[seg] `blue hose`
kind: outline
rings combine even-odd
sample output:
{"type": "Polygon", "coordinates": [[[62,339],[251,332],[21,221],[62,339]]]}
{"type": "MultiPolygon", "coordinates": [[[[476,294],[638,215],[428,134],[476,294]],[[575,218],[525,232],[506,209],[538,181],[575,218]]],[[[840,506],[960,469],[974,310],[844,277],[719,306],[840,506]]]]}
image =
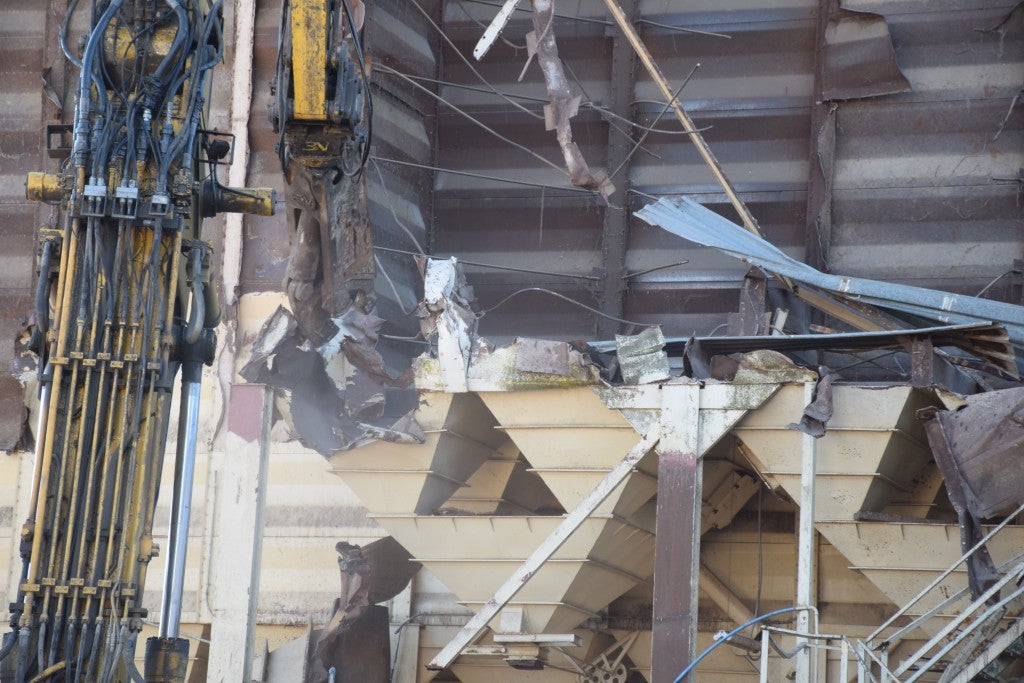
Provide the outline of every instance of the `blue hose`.
{"type": "Polygon", "coordinates": [[[735,628],[704,651],[697,657],[674,679],[673,683],[678,683],[691,673],[698,663],[704,658],[734,635],[751,626],[772,617],[791,612],[807,610],[807,607],[791,607],[773,611],[757,617],[735,628]]]}

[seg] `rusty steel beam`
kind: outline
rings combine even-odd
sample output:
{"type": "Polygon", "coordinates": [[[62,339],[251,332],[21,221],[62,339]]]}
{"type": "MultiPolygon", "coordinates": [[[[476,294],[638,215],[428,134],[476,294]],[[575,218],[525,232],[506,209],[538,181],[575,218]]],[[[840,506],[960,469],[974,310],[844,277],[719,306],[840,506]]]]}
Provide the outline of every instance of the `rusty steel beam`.
{"type": "Polygon", "coordinates": [[[652,683],[672,683],[695,656],[696,652],[700,536],[701,486],[701,466],[699,458],[699,419],[700,391],[698,385],[663,385],[662,438],[658,448],[658,474],[653,618],[652,623],[652,683]]]}
{"type": "MultiPolygon", "coordinates": [[[[619,181],[604,210],[602,247],[603,251],[603,283],[601,309],[607,316],[623,318],[623,300],[627,284],[625,259],[628,241],[629,206],[630,140],[626,135],[617,131],[615,126],[609,125],[608,134],[607,168],[609,174],[617,171],[623,173],[623,179],[619,181]]],[[[619,35],[612,35],[610,108],[613,114],[624,119],[631,119],[635,80],[636,54],[632,46],[619,35]]],[[[606,317],[599,317],[597,324],[597,339],[611,339],[618,330],[619,323],[606,317]]],[[[626,0],[623,4],[625,14],[630,22],[636,20],[638,0],[626,0]]]]}

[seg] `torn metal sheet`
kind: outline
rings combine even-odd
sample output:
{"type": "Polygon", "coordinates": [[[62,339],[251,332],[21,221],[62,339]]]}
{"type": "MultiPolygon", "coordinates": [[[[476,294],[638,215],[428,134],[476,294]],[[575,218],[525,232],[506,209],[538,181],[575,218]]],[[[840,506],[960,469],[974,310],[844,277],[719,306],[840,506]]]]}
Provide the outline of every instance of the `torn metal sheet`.
{"type": "Polygon", "coordinates": [[[416,442],[416,436],[368,424],[383,416],[385,404],[385,386],[407,386],[411,378],[411,370],[406,377],[391,377],[384,368],[382,356],[374,347],[378,329],[383,320],[353,308],[334,320],[340,332],[332,343],[314,350],[304,336],[297,320],[286,308],[279,307],[263,326],[252,345],[252,355],[238,373],[247,381],[265,384],[278,390],[277,406],[299,441],[326,456],[340,449],[348,448],[369,438],[407,439],[416,442]],[[352,370],[338,378],[334,366],[342,354],[352,370]]]}
{"type": "MultiPolygon", "coordinates": [[[[984,535],[981,528],[981,520],[972,510],[973,498],[960,471],[946,433],[940,421],[937,417],[928,421],[925,426],[926,435],[937,465],[943,477],[948,498],[958,517],[960,534],[961,548],[965,554],[972,548],[981,542],[984,535]]],[[[995,583],[998,577],[998,572],[987,547],[983,545],[967,559],[968,581],[972,597],[976,599],[995,583]]]]}
{"type": "Polygon", "coordinates": [[[911,91],[911,86],[896,62],[895,53],[888,26],[884,17],[874,13],[841,9],[831,15],[826,29],[824,51],[824,67],[822,75],[822,100],[844,100],[907,92],[911,91]]]}
{"type": "Polygon", "coordinates": [[[934,290],[859,278],[854,278],[823,273],[788,256],[775,246],[688,198],[683,197],[678,202],[665,198],[639,209],[635,214],[646,222],[701,245],[712,247],[780,276],[827,290],[845,298],[949,324],[965,324],[983,322],[995,322],[1004,325],[1014,345],[1024,346],[1024,307],[995,301],[934,290]]]}
{"type": "Polygon", "coordinates": [[[411,554],[390,535],[363,546],[362,555],[370,561],[373,568],[370,575],[368,598],[371,604],[379,604],[389,601],[403,591],[422,566],[419,562],[413,561],[411,554]]]}
{"type": "Polygon", "coordinates": [[[550,104],[545,106],[545,118],[547,129],[556,131],[558,140],[572,184],[576,186],[598,191],[605,200],[614,192],[614,186],[604,172],[593,173],[584,159],[578,146],[573,140],[570,120],[578,111],[580,98],[573,95],[561,61],[559,57],[553,26],[554,13],[553,0],[532,0],[534,33],[536,44],[536,55],[546,83],[550,104]]]}
{"type": "Polygon", "coordinates": [[[475,327],[475,317],[470,307],[474,295],[454,257],[448,260],[430,259],[425,263],[424,282],[424,298],[418,308],[423,336],[427,339],[437,336],[437,349],[444,389],[453,392],[467,392],[467,375],[473,343],[472,334],[475,327]]]}
{"type": "Polygon", "coordinates": [[[788,424],[786,428],[795,429],[815,438],[820,438],[825,435],[828,421],[832,418],[833,411],[832,390],[832,383],[837,376],[828,371],[826,367],[820,367],[819,372],[819,379],[814,390],[814,399],[804,409],[800,422],[788,424]]]}
{"type": "MultiPolygon", "coordinates": [[[[412,560],[411,555],[393,538],[388,536],[361,547],[347,542],[336,543],[340,576],[340,587],[339,598],[335,600],[334,612],[328,624],[320,633],[313,652],[319,662],[328,665],[345,646],[346,634],[350,633],[375,605],[386,602],[402,592],[423,565],[412,560]]],[[[340,669],[351,669],[350,662],[340,661],[340,669]]],[[[347,680],[364,680],[350,676],[347,680]]]]}
{"type": "Polygon", "coordinates": [[[637,335],[616,335],[615,342],[623,381],[627,384],[643,384],[667,380],[670,376],[668,358],[664,351],[665,339],[659,327],[651,327],[637,335]]]}
{"type": "Polygon", "coordinates": [[[958,472],[963,481],[967,506],[978,518],[989,518],[1006,513],[1024,502],[1024,387],[988,392],[967,397],[963,406],[957,410],[939,411],[934,418],[944,434],[958,472]]]}
{"type": "Polygon", "coordinates": [[[765,274],[759,268],[750,268],[744,278],[740,293],[738,312],[729,314],[728,331],[729,336],[741,335],[748,336],[762,335],[768,331],[769,324],[766,318],[766,303],[767,283],[765,274]]]}
{"type": "MultiPolygon", "coordinates": [[[[329,640],[322,639],[317,645],[318,655],[308,665],[308,674],[302,683],[362,683],[366,681],[387,681],[391,679],[390,639],[388,609],[379,605],[370,605],[362,616],[349,630],[333,634],[329,640]]],[[[281,680],[295,681],[295,669],[292,669],[292,678],[281,680]]]]}
{"type": "Polygon", "coordinates": [[[265,378],[265,384],[278,390],[286,399],[286,406],[278,401],[278,405],[290,420],[300,441],[305,445],[323,454],[329,454],[363,438],[364,434],[358,423],[347,415],[344,397],[326,372],[324,359],[313,350],[292,345],[287,345],[275,354],[271,370],[265,378]]]}

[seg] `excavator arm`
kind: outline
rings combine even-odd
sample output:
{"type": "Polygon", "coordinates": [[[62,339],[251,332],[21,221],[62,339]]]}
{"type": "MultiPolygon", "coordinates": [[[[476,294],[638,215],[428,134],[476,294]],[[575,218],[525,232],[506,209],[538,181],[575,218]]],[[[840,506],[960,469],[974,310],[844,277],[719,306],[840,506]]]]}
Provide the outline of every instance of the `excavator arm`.
{"type": "Polygon", "coordinates": [[[364,16],[363,0],[285,0],[282,4],[277,71],[272,87],[272,103],[268,113],[275,131],[279,134],[278,151],[287,185],[285,192],[291,247],[284,286],[302,334],[319,347],[339,333],[335,320],[353,307],[367,313],[372,307],[373,280],[376,276],[365,179],[362,172],[367,161],[372,133],[372,99],[368,84],[368,68],[360,35],[364,16]]]}

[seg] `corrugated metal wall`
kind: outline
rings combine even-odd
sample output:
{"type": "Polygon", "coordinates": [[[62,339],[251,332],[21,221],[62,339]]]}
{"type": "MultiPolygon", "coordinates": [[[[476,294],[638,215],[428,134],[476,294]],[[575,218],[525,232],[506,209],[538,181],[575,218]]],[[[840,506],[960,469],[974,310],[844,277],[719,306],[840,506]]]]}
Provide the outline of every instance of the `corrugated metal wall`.
{"type": "Polygon", "coordinates": [[[20,408],[22,399],[19,381],[13,379],[25,369],[20,357],[23,346],[18,343],[31,311],[34,278],[34,235],[39,222],[47,218],[50,209],[25,200],[24,184],[27,173],[44,168],[44,122],[55,117],[56,107],[43,96],[43,72],[53,55],[48,42],[49,3],[14,0],[4,3],[0,25],[0,451],[15,447],[20,436],[24,413],[20,408]]]}
{"type": "MultiPolygon", "coordinates": [[[[639,31],[674,88],[700,63],[681,96],[770,240],[797,256],[820,247],[834,271],[975,293],[1021,256],[1019,184],[1024,128],[1020,106],[1003,119],[1020,86],[1024,49],[1020,11],[994,32],[1014,4],[980,7],[976,3],[864,0],[843,5],[885,16],[899,65],[911,85],[908,93],[819,105],[813,88],[820,57],[817,1],[737,0],[728,4],[649,0],[639,3],[639,31]],[[817,105],[827,113],[817,122],[835,130],[834,155],[821,148],[832,190],[811,203],[832,199],[830,227],[808,229],[808,190],[819,165],[810,129],[817,105]],[[726,34],[729,38],[682,32],[681,27],[726,34]]],[[[438,87],[444,99],[500,134],[560,164],[555,136],[537,119],[494,96],[410,3],[372,2],[367,42],[374,54],[377,107],[375,157],[368,174],[375,231],[379,246],[416,252],[412,238],[434,253],[546,273],[525,273],[470,266],[471,277],[485,309],[526,286],[546,287],[629,320],[662,324],[667,334],[709,333],[735,308],[741,265],[716,253],[694,248],[630,218],[626,231],[605,228],[605,214],[649,201],[640,194],[689,194],[724,211],[724,198],[685,136],[652,134],[613,181],[634,190],[623,205],[604,210],[592,195],[571,189],[564,174],[491,134],[388,70],[415,77],[428,91],[438,87]],[[604,297],[606,271],[627,283],[621,309],[604,297]],[[430,166],[526,183],[518,184],[421,168],[430,166]],[[623,241],[625,257],[605,256],[611,241],[623,241]]],[[[0,208],[4,215],[3,361],[14,361],[13,338],[30,309],[32,231],[47,215],[23,200],[23,175],[44,165],[42,124],[57,113],[42,94],[40,73],[56,57],[43,28],[47,12],[30,2],[4,5],[0,153],[0,208]]],[[[564,61],[584,101],[612,107],[613,26],[600,2],[562,3],[553,25],[564,61]]],[[[542,293],[523,293],[485,317],[480,328],[487,335],[592,338],[600,333],[596,315],[542,293]]],[[[258,3],[249,182],[281,187],[271,130],[264,114],[276,56],[278,2],[258,3]]],[[[282,278],[287,241],[283,218],[247,222],[241,291],[275,290],[282,278]]],[[[527,53],[500,41],[476,68],[489,83],[538,116],[546,93],[535,63],[518,83],[527,53]]],[[[391,333],[408,334],[415,328],[407,312],[418,298],[418,276],[408,255],[382,251],[377,294],[391,333]]],[[[443,29],[466,55],[496,11],[494,1],[454,0],[445,5],[443,29]]],[[[606,167],[608,143],[624,135],[594,108],[585,106],[574,120],[575,137],[592,167],[606,167]]],[[[625,104],[637,121],[650,125],[663,108],[648,76],[638,67],[625,104]]],[[[519,12],[503,35],[517,45],[530,27],[529,14],[519,12]]],[[[393,363],[419,349],[394,341],[393,363]]],[[[9,416],[3,423],[5,444],[21,429],[9,416]]],[[[1010,297],[1012,278],[1005,278],[989,295],[1010,297]]],[[[429,15],[440,19],[439,2],[422,3],[429,15]]],[[[665,115],[657,127],[678,130],[677,122],[665,115]]],[[[226,124],[222,110],[212,120],[226,124]]]]}
{"type": "MultiPolygon", "coordinates": [[[[875,12],[887,20],[898,65],[909,80],[911,93],[823,104],[815,85],[822,52],[818,23],[819,3],[813,0],[704,2],[647,0],[639,3],[639,32],[674,89],[699,62],[700,67],[680,95],[770,241],[799,258],[818,241],[834,271],[975,293],[1021,256],[1019,183],[1012,182],[1022,164],[1023,115],[1017,107],[993,141],[1024,73],[1024,20],[1018,11],[998,32],[981,32],[1000,23],[1014,3],[919,2],[886,0],[842,3],[843,8],[875,12]],[[818,205],[831,198],[832,230],[808,228],[808,204],[818,205]],[[815,125],[835,126],[835,153],[811,136],[815,108],[824,113],[815,125]],[[831,184],[823,195],[809,201],[819,151],[831,184]],[[728,38],[682,32],[683,27],[725,34],[728,38]]],[[[574,275],[577,279],[474,269],[471,277],[485,308],[525,286],[546,286],[600,309],[605,267],[622,276],[687,260],[687,264],[630,277],[621,318],[662,325],[666,334],[710,333],[735,309],[743,266],[714,252],[690,246],[637,220],[629,220],[625,262],[604,263],[603,255],[616,235],[603,233],[605,212],[591,195],[443,174],[437,178],[435,241],[437,252],[477,261],[574,275]]],[[[553,26],[562,56],[584,100],[611,107],[613,29],[602,2],[560,3],[553,26]]],[[[439,135],[441,167],[565,188],[568,179],[442,105],[439,135]]],[[[687,139],[652,133],[632,159],[628,180],[630,189],[650,195],[687,194],[729,215],[725,198],[687,139]]],[[[598,330],[595,315],[541,294],[527,292],[485,318],[480,330],[493,336],[594,337],[598,330]]],[[[560,158],[552,131],[494,95],[444,84],[441,95],[501,133],[557,162],[560,158]]],[[[535,63],[518,83],[527,53],[498,42],[478,69],[499,91],[544,99],[544,86],[535,63]]],[[[446,4],[445,28],[466,55],[496,12],[493,2],[458,0],[446,4]]],[[[573,122],[574,135],[592,167],[604,168],[609,137],[619,136],[595,110],[585,106],[573,122]]],[[[650,78],[638,67],[631,102],[635,119],[649,126],[664,108],[650,78]]],[[[481,84],[451,50],[445,50],[444,81],[479,88],[481,84]]],[[[520,44],[531,27],[528,14],[518,13],[503,36],[520,44]]],[[[633,209],[650,200],[634,191],[627,205],[633,209]]],[[[657,127],[679,130],[670,112],[657,127]]],[[[525,106],[539,113],[541,101],[522,100],[525,106]]],[[[989,294],[1006,297],[1010,289],[1003,285],[989,294]]]]}

